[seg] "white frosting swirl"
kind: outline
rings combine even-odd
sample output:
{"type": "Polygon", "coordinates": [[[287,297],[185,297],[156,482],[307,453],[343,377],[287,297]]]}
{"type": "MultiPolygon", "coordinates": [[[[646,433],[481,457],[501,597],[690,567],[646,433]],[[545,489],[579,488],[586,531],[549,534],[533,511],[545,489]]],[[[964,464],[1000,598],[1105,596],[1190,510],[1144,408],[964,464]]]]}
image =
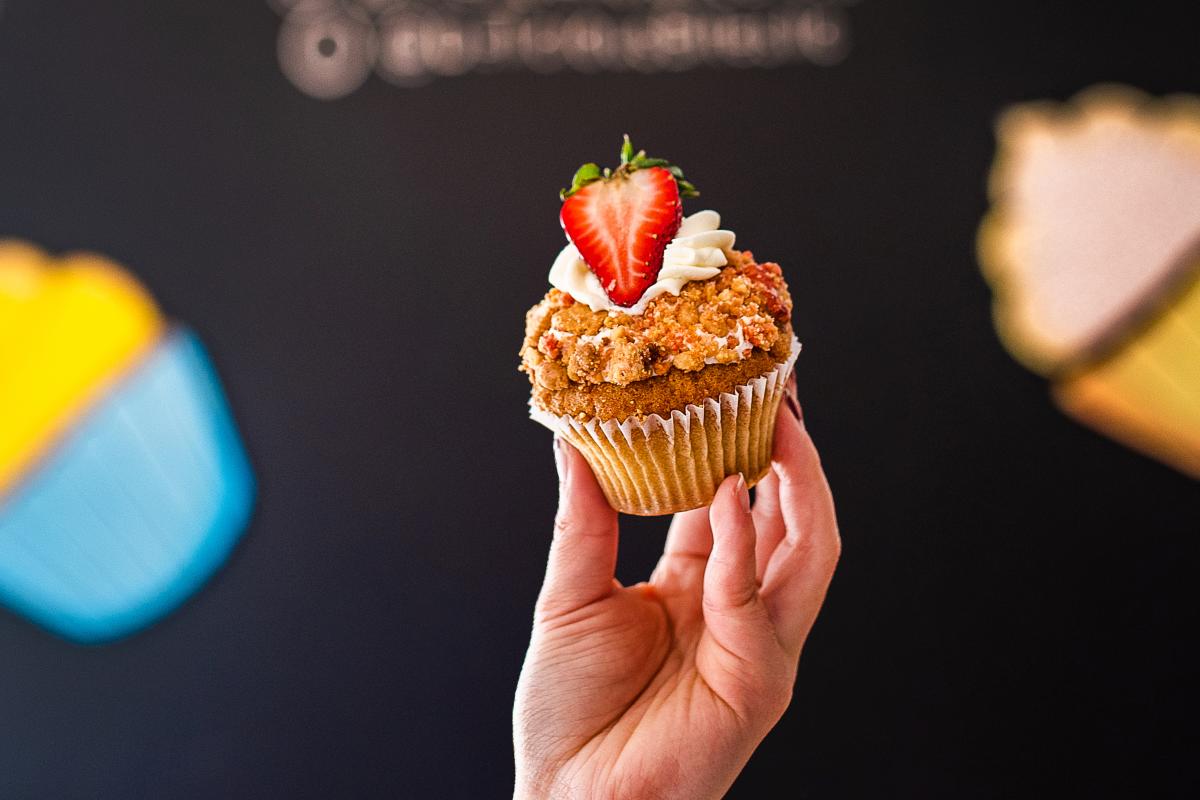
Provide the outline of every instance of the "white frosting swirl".
{"type": "Polygon", "coordinates": [[[663,265],[656,280],[632,307],[624,307],[610,301],[597,277],[588,267],[573,244],[569,242],[557,257],[549,272],[549,283],[595,311],[616,311],[635,315],[643,313],[650,300],[664,293],[678,295],[685,283],[695,280],[706,280],[717,275],[727,263],[724,250],[732,247],[735,241],[734,232],[719,229],[720,218],[716,211],[703,210],[684,218],[676,235],[665,247],[663,265]]]}

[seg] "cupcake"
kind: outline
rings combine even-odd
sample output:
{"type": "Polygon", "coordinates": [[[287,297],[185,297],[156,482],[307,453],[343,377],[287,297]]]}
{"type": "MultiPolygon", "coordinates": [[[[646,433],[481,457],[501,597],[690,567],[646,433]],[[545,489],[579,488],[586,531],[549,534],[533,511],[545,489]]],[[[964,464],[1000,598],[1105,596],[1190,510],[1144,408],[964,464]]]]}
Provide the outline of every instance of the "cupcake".
{"type": "Polygon", "coordinates": [[[72,255],[57,261],[29,245],[0,241],[0,491],[0,602],[62,636],[85,643],[122,637],[153,622],[180,604],[213,574],[244,530],[252,506],[253,479],[222,392],[205,352],[192,332],[167,323],[143,288],[119,267],[94,255],[72,255]]]}
{"type": "Polygon", "coordinates": [[[1050,379],[1055,400],[1069,414],[1106,435],[1200,478],[1200,100],[1182,97],[1155,100],[1128,88],[1100,87],[1085,92],[1069,103],[1022,105],[1006,113],[998,126],[999,150],[989,183],[993,206],[979,234],[980,260],[994,290],[994,316],[1002,339],[1019,360],[1050,379]]]}
{"type": "Polygon", "coordinates": [[[721,228],[719,214],[707,209],[683,217],[682,199],[699,195],[677,166],[634,150],[626,136],[615,170],[587,163],[576,172],[570,188],[563,190],[560,220],[569,241],[550,267],[548,294],[527,313],[520,368],[531,380],[530,416],[563,437],[586,457],[613,508],[637,516],[667,514],[707,505],[724,477],[740,472],[751,486],[769,470],[776,412],[799,347],[790,325],[791,299],[779,266],[734,248],[735,234],[721,228]]]}

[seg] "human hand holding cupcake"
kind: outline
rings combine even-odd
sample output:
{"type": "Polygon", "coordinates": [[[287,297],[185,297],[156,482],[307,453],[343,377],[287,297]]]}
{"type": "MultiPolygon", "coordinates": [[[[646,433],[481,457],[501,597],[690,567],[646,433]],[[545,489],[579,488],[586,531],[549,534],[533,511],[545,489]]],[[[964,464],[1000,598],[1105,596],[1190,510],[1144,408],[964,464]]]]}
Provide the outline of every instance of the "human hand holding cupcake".
{"type": "Polygon", "coordinates": [[[799,347],[790,330],[791,299],[778,264],[756,262],[750,252],[734,250],[734,233],[720,229],[720,218],[713,210],[682,216],[682,198],[698,194],[677,166],[634,150],[627,137],[615,170],[585,163],[563,195],[561,222],[569,240],[550,270],[551,291],[527,313],[521,367],[532,381],[531,415],[583,452],[613,508],[626,513],[655,516],[708,505],[723,478],[740,473],[751,486],[769,469],[775,414],[799,347]]]}
{"type": "Polygon", "coordinates": [[[585,165],[565,192],[562,222],[570,241],[551,269],[552,290],[528,313],[521,367],[533,380],[532,415],[554,430],[560,497],[549,559],[514,705],[515,797],[722,797],[757,746],[789,705],[801,649],[822,603],[841,549],[833,501],[788,375],[799,348],[790,328],[791,301],[778,267],[733,249],[734,238],[712,210],[682,217],[681,198],[696,193],[677,168],[634,151],[627,138],[616,171],[585,165]],[[646,515],[676,511],[661,558],[649,581],[625,587],[615,579],[619,511],[646,515]],[[753,506],[747,489],[758,481],[753,506]]]}
{"type": "Polygon", "coordinates": [[[625,587],[614,579],[618,545],[618,519],[581,454],[561,440],[555,440],[561,499],[544,583],[539,595],[532,638],[517,688],[514,712],[515,798],[574,797],[646,797],[717,798],[724,795],[748,759],[790,704],[800,653],[821,607],[841,550],[833,502],[817,453],[790,394],[776,426],[772,467],[759,484],[752,508],[744,480],[735,475],[722,482],[711,505],[674,516],[661,559],[648,581],[625,587]]]}

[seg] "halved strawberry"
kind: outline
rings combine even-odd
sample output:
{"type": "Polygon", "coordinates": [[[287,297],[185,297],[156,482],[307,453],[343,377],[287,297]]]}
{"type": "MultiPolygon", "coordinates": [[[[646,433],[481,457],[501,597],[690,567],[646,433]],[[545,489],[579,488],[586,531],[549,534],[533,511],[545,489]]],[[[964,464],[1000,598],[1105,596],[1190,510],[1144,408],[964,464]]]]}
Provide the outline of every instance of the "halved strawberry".
{"type": "Polygon", "coordinates": [[[585,164],[576,174],[571,188],[560,193],[564,200],[560,220],[565,232],[613,302],[624,307],[632,306],[656,280],[663,263],[663,250],[678,230],[682,219],[681,196],[696,196],[695,188],[683,178],[682,172],[661,159],[647,158],[644,151],[634,154],[627,135],[621,153],[621,166],[614,170],[602,170],[594,164],[585,164]]]}

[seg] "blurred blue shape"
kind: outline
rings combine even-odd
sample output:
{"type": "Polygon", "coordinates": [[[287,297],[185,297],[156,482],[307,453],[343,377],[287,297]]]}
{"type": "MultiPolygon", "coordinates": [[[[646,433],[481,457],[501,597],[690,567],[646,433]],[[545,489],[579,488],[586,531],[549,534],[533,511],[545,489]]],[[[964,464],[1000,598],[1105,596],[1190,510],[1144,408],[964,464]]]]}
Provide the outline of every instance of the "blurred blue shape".
{"type": "Polygon", "coordinates": [[[90,410],[7,498],[0,499],[0,602],[69,639],[92,644],[127,635],[165,616],[197,590],[222,564],[246,526],[253,505],[254,479],[214,370],[196,336],[178,328],[158,343],[155,350],[90,410]]]}

